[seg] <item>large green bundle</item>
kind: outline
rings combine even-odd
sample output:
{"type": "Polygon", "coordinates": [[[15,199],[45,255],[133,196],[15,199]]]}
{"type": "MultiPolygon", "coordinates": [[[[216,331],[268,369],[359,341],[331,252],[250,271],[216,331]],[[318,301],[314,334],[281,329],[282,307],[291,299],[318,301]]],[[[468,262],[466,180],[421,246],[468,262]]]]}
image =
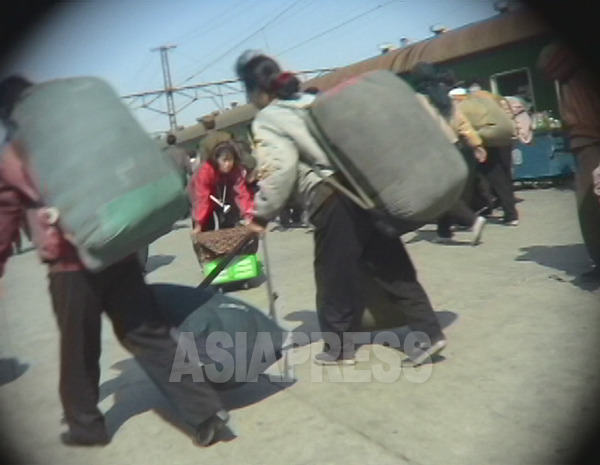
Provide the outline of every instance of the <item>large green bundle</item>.
{"type": "Polygon", "coordinates": [[[30,169],[45,204],[59,210],[59,225],[77,247],[80,256],[87,268],[94,271],[102,269],[148,244],[169,230],[173,223],[185,214],[187,203],[183,182],[175,169],[160,151],[158,146],[143,129],[116,93],[106,82],[94,77],[80,77],[49,81],[32,87],[16,107],[12,117],[17,126],[15,138],[23,144],[30,157],[30,169]]]}
{"type": "Polygon", "coordinates": [[[489,97],[474,95],[469,95],[467,98],[459,103],[459,108],[475,129],[483,140],[485,146],[492,147],[505,147],[511,144],[514,133],[514,127],[513,122],[498,103],[489,97]]]}

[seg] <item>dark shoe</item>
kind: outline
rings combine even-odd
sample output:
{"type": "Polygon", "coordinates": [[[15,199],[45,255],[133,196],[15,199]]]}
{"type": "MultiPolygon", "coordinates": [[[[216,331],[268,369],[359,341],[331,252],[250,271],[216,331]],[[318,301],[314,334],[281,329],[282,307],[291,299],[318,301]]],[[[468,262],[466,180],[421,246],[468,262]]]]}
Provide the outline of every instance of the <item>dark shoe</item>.
{"type": "Polygon", "coordinates": [[[580,278],[586,281],[599,281],[600,279],[600,267],[596,266],[593,267],[593,268],[585,272],[580,275],[580,278]]]}
{"type": "Polygon", "coordinates": [[[351,366],[357,364],[353,354],[351,355],[347,354],[337,355],[332,355],[332,353],[324,351],[315,356],[313,360],[315,364],[323,366],[330,365],[342,365],[351,366]]]}
{"type": "Polygon", "coordinates": [[[106,433],[104,435],[84,437],[73,434],[70,430],[60,435],[60,439],[63,444],[67,446],[83,446],[87,447],[94,446],[104,446],[110,443],[110,439],[106,433]]]}
{"type": "Polygon", "coordinates": [[[485,218],[489,218],[494,215],[494,211],[493,207],[491,207],[487,206],[489,207],[484,207],[481,209],[475,212],[476,214],[485,218]]]}
{"type": "Polygon", "coordinates": [[[215,414],[196,428],[196,432],[194,438],[194,443],[199,446],[206,447],[216,442],[219,432],[225,427],[231,417],[228,412],[224,410],[220,410],[215,414]]]}
{"type": "Polygon", "coordinates": [[[447,340],[443,338],[430,345],[422,342],[417,343],[414,349],[415,352],[411,354],[406,354],[409,356],[409,360],[412,365],[416,367],[421,365],[426,362],[431,360],[435,355],[440,353],[447,345],[447,340]]]}

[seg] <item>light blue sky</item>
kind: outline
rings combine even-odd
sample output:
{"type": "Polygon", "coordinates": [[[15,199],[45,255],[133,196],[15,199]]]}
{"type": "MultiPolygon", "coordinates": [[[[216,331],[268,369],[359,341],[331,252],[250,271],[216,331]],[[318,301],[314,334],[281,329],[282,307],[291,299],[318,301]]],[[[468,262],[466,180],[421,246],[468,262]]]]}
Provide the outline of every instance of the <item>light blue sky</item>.
{"type": "MultiPolygon", "coordinates": [[[[21,72],[35,81],[78,75],[95,75],[107,79],[121,95],[163,88],[160,54],[152,49],[163,45],[178,45],[168,53],[172,79],[175,86],[234,79],[233,65],[238,55],[247,48],[257,48],[276,56],[287,69],[298,71],[342,66],[377,55],[381,44],[390,43],[397,45],[403,36],[414,41],[431,37],[429,26],[440,23],[452,29],[496,15],[492,0],[177,0],[80,0],[66,2],[16,50],[12,62],[11,71],[21,72]]],[[[177,124],[185,126],[196,123],[195,118],[218,109],[210,99],[201,99],[177,115],[177,124]]],[[[168,117],[140,108],[134,113],[148,131],[168,130],[168,117]]],[[[243,94],[226,98],[226,105],[233,101],[244,102],[243,94]]],[[[176,96],[176,107],[183,106],[188,100],[176,96]]],[[[163,96],[153,106],[166,109],[163,96]]]]}

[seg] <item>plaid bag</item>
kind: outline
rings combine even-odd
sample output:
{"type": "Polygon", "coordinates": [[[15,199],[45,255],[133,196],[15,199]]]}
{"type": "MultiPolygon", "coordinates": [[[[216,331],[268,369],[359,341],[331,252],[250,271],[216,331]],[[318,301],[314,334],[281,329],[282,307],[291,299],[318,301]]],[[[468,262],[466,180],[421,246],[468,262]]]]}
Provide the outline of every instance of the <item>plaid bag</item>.
{"type": "MultiPolygon", "coordinates": [[[[245,226],[239,226],[237,227],[211,231],[206,231],[195,234],[192,238],[193,244],[198,260],[202,263],[220,258],[226,255],[230,252],[243,241],[247,240],[251,231],[245,226]]],[[[255,254],[258,250],[258,241],[256,237],[243,248],[243,254],[255,254]]]]}

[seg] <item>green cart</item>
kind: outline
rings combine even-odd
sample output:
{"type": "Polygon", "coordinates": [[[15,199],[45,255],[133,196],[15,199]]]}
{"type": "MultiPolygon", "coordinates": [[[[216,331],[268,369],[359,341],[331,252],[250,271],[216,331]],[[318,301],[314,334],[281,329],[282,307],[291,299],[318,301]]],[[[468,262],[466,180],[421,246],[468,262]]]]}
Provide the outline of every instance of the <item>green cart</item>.
{"type": "MultiPolygon", "coordinates": [[[[222,270],[213,280],[211,284],[218,285],[250,280],[261,275],[262,269],[262,264],[256,254],[238,256],[232,259],[231,263],[222,270]]],[[[211,261],[207,261],[204,265],[204,274],[208,276],[212,271],[216,269],[219,264],[223,259],[221,258],[211,261]]]]}

